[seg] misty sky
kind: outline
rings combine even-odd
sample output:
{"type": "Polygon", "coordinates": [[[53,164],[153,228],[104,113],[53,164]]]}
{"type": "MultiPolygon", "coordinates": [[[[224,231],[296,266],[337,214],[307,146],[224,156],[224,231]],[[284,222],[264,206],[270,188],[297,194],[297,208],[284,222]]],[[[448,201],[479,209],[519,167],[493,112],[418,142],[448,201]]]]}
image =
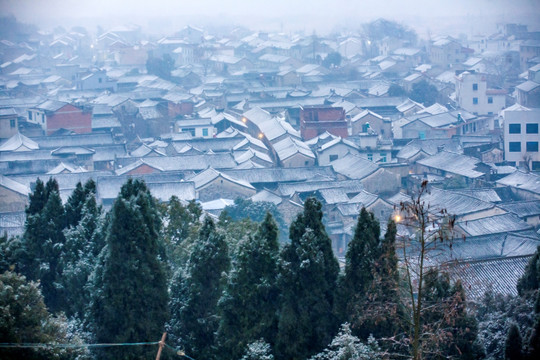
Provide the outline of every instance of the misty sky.
{"type": "Polygon", "coordinates": [[[177,29],[188,24],[199,26],[244,25],[254,30],[315,31],[322,33],[347,27],[354,30],[360,23],[383,17],[402,22],[416,29],[421,35],[427,31],[437,33],[451,33],[450,29],[454,29],[453,33],[484,33],[494,29],[497,22],[517,22],[529,24],[530,30],[540,30],[540,0],[368,0],[196,0],[190,1],[178,0],[1,0],[2,14],[13,14],[21,21],[35,24],[44,29],[51,29],[58,25],[69,27],[80,24],[90,28],[99,24],[105,27],[129,23],[134,23],[142,26],[144,30],[157,32],[177,29]]]}

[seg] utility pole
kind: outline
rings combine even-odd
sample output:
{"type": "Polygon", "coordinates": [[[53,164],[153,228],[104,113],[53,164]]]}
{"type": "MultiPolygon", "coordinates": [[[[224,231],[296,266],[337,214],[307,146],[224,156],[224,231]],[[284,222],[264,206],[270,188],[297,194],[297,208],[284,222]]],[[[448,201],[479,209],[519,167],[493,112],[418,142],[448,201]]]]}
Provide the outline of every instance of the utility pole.
{"type": "Polygon", "coordinates": [[[156,356],[156,360],[160,360],[161,355],[163,347],[164,347],[165,343],[165,341],[167,333],[165,332],[164,332],[161,339],[159,343],[159,346],[158,351],[156,356]]]}

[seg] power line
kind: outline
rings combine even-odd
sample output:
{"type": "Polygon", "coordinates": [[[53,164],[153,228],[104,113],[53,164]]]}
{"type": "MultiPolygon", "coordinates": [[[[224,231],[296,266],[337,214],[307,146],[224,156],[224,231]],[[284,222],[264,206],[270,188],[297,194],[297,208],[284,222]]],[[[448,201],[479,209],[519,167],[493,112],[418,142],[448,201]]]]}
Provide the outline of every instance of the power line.
{"type": "MultiPolygon", "coordinates": [[[[109,343],[87,344],[75,344],[33,343],[0,343],[0,348],[13,348],[11,349],[24,348],[43,349],[52,348],[62,348],[66,349],[81,348],[95,348],[114,347],[137,346],[144,346],[157,345],[161,342],[156,341],[154,342],[123,343],[109,343]]],[[[176,349],[164,342],[165,347],[169,348],[171,350],[177,355],[184,357],[191,360],[196,360],[191,357],[187,355],[184,351],[176,349]]]]}
{"type": "Polygon", "coordinates": [[[88,344],[55,344],[33,343],[0,343],[0,348],[88,348],[107,347],[130,346],[144,346],[155,345],[159,344],[159,341],[155,342],[150,342],[128,343],[110,343],[88,344]]]}

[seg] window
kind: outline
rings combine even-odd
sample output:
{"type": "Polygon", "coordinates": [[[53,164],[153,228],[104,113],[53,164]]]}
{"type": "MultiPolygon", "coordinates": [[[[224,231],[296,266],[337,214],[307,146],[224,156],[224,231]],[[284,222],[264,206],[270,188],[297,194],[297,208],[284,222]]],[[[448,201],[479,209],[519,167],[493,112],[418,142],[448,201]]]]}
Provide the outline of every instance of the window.
{"type": "Polygon", "coordinates": [[[476,105],[478,104],[478,98],[477,97],[473,97],[473,104],[476,105]]]}
{"type": "Polygon", "coordinates": [[[15,119],[10,119],[10,128],[14,128],[16,127],[16,123],[15,119]]]}
{"type": "Polygon", "coordinates": [[[334,155],[336,154],[332,155],[329,155],[329,160],[330,162],[334,161],[338,159],[338,155],[334,155]]]}
{"type": "Polygon", "coordinates": [[[472,86],[473,91],[477,91],[478,89],[478,84],[477,83],[473,83],[472,86]]]}
{"type": "Polygon", "coordinates": [[[493,115],[493,112],[488,112],[488,115],[493,115]]]}
{"type": "Polygon", "coordinates": [[[101,85],[102,82],[102,78],[99,78],[98,81],[101,85]]]}
{"type": "Polygon", "coordinates": [[[509,152],[521,152],[521,142],[509,142],[509,152]]]}
{"type": "Polygon", "coordinates": [[[30,111],[28,111],[28,119],[30,120],[34,119],[32,117],[32,112],[30,111]]]}
{"type": "Polygon", "coordinates": [[[426,135],[424,131],[419,131],[419,132],[418,134],[420,139],[425,139],[426,137],[426,135]]]}
{"type": "Polygon", "coordinates": [[[373,154],[367,154],[367,158],[369,161],[373,161],[373,154]]]}
{"type": "Polygon", "coordinates": [[[493,97],[488,97],[487,100],[488,104],[493,104],[493,97]]]}
{"type": "Polygon", "coordinates": [[[187,132],[191,133],[192,136],[195,136],[195,129],[193,128],[183,128],[182,127],[181,132],[187,132]]]}
{"type": "Polygon", "coordinates": [[[381,157],[380,161],[383,162],[387,162],[387,154],[385,153],[380,153],[380,157],[381,157]]]}
{"type": "Polygon", "coordinates": [[[539,125],[535,123],[529,123],[527,124],[526,125],[526,133],[529,134],[538,134],[539,125]]]}
{"type": "Polygon", "coordinates": [[[207,135],[208,137],[208,128],[203,128],[202,133],[202,135],[206,137],[207,135]]]}
{"type": "Polygon", "coordinates": [[[538,142],[526,142],[526,151],[529,152],[538,152],[539,147],[538,142]]]}
{"type": "Polygon", "coordinates": [[[521,132],[521,124],[509,124],[509,134],[520,134],[521,132]]]}

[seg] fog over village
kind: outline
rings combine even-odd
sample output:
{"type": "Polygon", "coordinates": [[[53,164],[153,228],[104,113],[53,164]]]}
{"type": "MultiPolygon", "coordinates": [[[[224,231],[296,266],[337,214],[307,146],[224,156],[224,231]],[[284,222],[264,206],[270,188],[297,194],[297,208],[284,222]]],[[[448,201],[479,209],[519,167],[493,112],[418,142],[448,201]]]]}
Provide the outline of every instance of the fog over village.
{"type": "Polygon", "coordinates": [[[197,359],[225,360],[490,359],[540,359],[540,3],[536,0],[368,1],[239,1],[0,0],[0,359],[197,359]]]}

